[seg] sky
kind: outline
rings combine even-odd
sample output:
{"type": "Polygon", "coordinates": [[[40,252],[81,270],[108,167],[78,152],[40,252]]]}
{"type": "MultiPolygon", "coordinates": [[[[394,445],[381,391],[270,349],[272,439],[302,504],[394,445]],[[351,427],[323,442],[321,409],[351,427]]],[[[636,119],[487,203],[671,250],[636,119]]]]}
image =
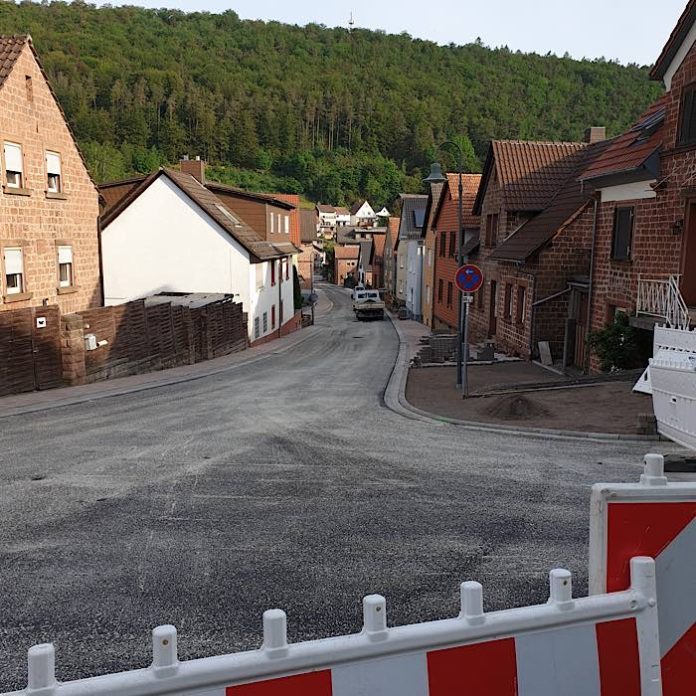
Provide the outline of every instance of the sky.
{"type": "Polygon", "coordinates": [[[150,8],[169,7],[183,10],[220,12],[232,9],[242,18],[272,20],[302,25],[312,22],[332,26],[347,26],[352,11],[356,26],[393,33],[406,32],[415,37],[432,40],[442,44],[466,44],[480,37],[484,44],[495,47],[505,45],[511,49],[544,54],[550,52],[560,55],[567,53],[576,58],[604,58],[645,65],[653,64],[686,5],[686,0],[586,0],[449,0],[428,3],[421,0],[346,0],[335,2],[303,0],[137,0],[104,2],[97,0],[97,5],[137,5],[150,8]]]}

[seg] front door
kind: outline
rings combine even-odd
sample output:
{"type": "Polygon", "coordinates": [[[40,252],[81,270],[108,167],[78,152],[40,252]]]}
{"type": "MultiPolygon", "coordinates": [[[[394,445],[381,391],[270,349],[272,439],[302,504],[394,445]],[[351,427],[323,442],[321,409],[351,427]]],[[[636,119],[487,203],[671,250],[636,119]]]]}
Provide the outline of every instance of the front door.
{"type": "Polygon", "coordinates": [[[497,308],[496,304],[497,296],[497,281],[491,279],[490,286],[490,294],[489,317],[489,336],[491,337],[496,335],[497,329],[497,308]]]}
{"type": "Polygon", "coordinates": [[[682,244],[681,291],[688,307],[696,307],[696,201],[688,203],[682,244]]]}

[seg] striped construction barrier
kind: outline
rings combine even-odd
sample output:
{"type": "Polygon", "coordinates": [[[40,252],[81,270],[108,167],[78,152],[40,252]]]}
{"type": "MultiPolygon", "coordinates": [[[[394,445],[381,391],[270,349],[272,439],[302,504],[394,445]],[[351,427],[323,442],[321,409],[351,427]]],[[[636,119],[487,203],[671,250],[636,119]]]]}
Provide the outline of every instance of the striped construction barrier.
{"type": "Polygon", "coordinates": [[[659,600],[659,627],[663,688],[665,696],[683,696],[696,694],[696,483],[669,483],[664,475],[664,456],[648,454],[645,458],[645,471],[638,484],[597,484],[592,491],[590,542],[590,593],[597,594],[625,589],[630,585],[629,563],[635,554],[655,558],[657,593],[659,600]]]}
{"type": "Polygon", "coordinates": [[[46,643],[29,649],[27,689],[8,696],[321,696],[625,696],[661,696],[654,560],[636,557],[630,561],[630,587],[620,592],[573,599],[570,572],[563,570],[550,571],[550,600],[544,605],[487,613],[483,611],[482,585],[470,581],[461,585],[461,610],[457,618],[392,628],[387,627],[386,603],[382,596],[372,595],[363,600],[363,630],[358,634],[288,645],[285,612],[270,610],[263,617],[264,640],[261,650],[183,662],[177,658],[177,632],[173,626],[162,626],[153,631],[153,663],[146,669],[64,683],[56,682],[54,646],[46,643]]]}

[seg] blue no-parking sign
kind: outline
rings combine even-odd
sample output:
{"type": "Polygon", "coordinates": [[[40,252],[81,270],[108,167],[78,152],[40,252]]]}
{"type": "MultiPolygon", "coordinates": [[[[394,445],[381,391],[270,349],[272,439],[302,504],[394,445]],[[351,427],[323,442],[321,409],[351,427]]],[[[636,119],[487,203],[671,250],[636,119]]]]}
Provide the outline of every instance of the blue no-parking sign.
{"type": "Polygon", "coordinates": [[[484,278],[482,270],[477,266],[473,264],[466,264],[458,269],[455,275],[455,283],[462,293],[473,293],[479,290],[483,284],[484,278]]]}

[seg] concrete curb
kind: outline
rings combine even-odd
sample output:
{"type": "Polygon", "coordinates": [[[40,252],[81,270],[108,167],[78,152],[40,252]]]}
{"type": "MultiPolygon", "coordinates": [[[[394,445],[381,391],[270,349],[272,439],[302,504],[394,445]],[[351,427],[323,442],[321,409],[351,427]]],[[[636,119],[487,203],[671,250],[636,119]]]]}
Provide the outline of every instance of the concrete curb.
{"type": "Polygon", "coordinates": [[[505,426],[455,419],[424,411],[410,404],[406,398],[406,388],[409,369],[407,351],[407,345],[402,332],[393,316],[386,312],[399,338],[399,353],[384,395],[385,406],[401,416],[438,426],[451,425],[472,431],[525,436],[546,439],[582,441],[641,443],[662,441],[659,437],[610,433],[588,433],[573,431],[515,426],[505,426]]]}
{"type": "MultiPolygon", "coordinates": [[[[248,359],[237,361],[228,365],[216,367],[193,374],[166,377],[141,384],[119,387],[118,385],[100,392],[92,392],[44,403],[30,404],[4,410],[0,401],[0,420],[21,415],[40,412],[94,401],[146,391],[183,383],[195,381],[231,371],[257,363],[282,354],[300,345],[318,333],[318,329],[314,327],[299,330],[303,335],[298,339],[281,346],[274,350],[267,350],[259,355],[252,355],[248,359]]],[[[255,349],[251,348],[241,353],[232,355],[242,355],[255,349]]],[[[264,345],[275,346],[275,341],[264,345]]],[[[166,370],[161,373],[147,373],[150,374],[163,374],[166,370]]],[[[115,379],[111,384],[119,381],[115,379]]]]}

